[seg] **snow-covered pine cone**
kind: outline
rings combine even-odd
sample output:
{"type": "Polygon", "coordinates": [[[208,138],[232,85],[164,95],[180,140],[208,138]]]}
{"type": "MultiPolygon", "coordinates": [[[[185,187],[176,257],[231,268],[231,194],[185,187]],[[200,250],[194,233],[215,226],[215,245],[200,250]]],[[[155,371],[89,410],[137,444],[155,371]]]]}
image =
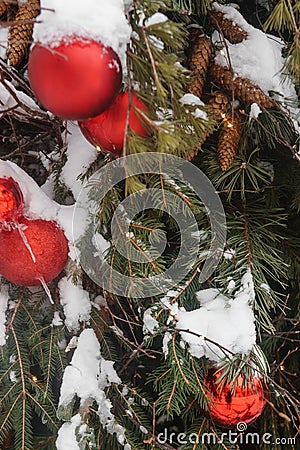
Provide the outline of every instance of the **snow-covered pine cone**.
{"type": "Polygon", "coordinates": [[[248,36],[247,32],[237,25],[233,23],[233,21],[225,17],[224,13],[220,11],[212,10],[209,14],[210,22],[214,28],[218,30],[220,29],[227,40],[233,44],[241,43],[248,36]]]}
{"type": "Polygon", "coordinates": [[[196,96],[201,97],[206,76],[212,53],[212,46],[210,38],[202,34],[202,33],[199,29],[195,29],[191,31],[191,36],[190,40],[191,44],[190,52],[189,56],[187,60],[187,67],[191,70],[191,74],[192,80],[189,86],[189,91],[196,96]]]}
{"type": "Polygon", "coordinates": [[[266,108],[270,108],[275,106],[275,102],[267,95],[265,94],[259,86],[253,83],[247,78],[242,77],[238,77],[234,78],[229,68],[225,66],[215,64],[210,67],[210,75],[214,81],[222,87],[229,93],[233,91],[236,98],[243,102],[251,104],[256,103],[261,107],[266,108]]]}
{"type": "Polygon", "coordinates": [[[218,155],[219,164],[222,171],[228,170],[232,164],[237,152],[242,129],[243,118],[241,114],[237,111],[235,111],[233,117],[231,115],[227,115],[223,121],[221,130],[219,135],[217,151],[218,155]]]}
{"type": "Polygon", "coordinates": [[[40,7],[39,0],[27,0],[26,2],[22,3],[15,17],[15,22],[19,22],[12,25],[9,30],[8,49],[7,55],[9,62],[11,66],[18,66],[21,62],[25,54],[26,50],[31,42],[34,23],[34,19],[36,18],[40,11],[40,7]]]}

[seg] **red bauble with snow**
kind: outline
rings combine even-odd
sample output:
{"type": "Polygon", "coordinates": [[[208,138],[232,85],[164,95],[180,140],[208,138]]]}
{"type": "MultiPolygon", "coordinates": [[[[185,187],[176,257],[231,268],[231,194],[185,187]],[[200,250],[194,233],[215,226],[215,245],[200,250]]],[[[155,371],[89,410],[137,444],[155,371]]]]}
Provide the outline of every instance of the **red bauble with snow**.
{"type": "Polygon", "coordinates": [[[117,156],[121,155],[123,147],[129,103],[131,103],[129,114],[129,128],[141,137],[146,137],[148,133],[144,127],[140,117],[134,108],[136,108],[146,112],[148,109],[144,103],[140,100],[134,92],[131,93],[131,102],[129,92],[119,93],[112,105],[106,111],[94,118],[84,121],[79,121],[79,126],[86,139],[94,146],[99,146],[101,150],[113,153],[117,156]]]}
{"type": "Polygon", "coordinates": [[[28,74],[31,87],[37,99],[47,110],[64,119],[73,120],[84,120],[100,114],[112,104],[121,87],[122,79],[122,69],[119,57],[111,47],[106,47],[102,43],[90,40],[73,37],[63,40],[60,44],[55,46],[36,43],[30,53],[28,67],[28,74]]]}
{"type": "Polygon", "coordinates": [[[21,216],[24,202],[22,193],[18,184],[13,178],[9,177],[10,178],[0,178],[0,224],[7,222],[13,222],[17,220],[21,216]]]}
{"type": "Polygon", "coordinates": [[[18,285],[27,286],[41,285],[41,278],[48,282],[55,278],[63,269],[66,263],[68,255],[68,242],[62,230],[54,221],[39,220],[29,220],[25,218],[21,218],[18,225],[19,229],[17,227],[11,230],[2,230],[0,233],[0,274],[4,276],[9,281],[18,285]],[[26,236],[22,239],[22,232],[26,236]]]}
{"type": "Polygon", "coordinates": [[[246,424],[250,423],[260,416],[266,404],[266,396],[261,379],[257,377],[251,377],[245,385],[245,380],[243,375],[239,375],[236,381],[235,389],[228,383],[217,383],[222,372],[218,371],[211,374],[209,374],[205,382],[207,388],[208,406],[211,417],[218,423],[224,426],[233,427],[242,422],[246,424]]]}

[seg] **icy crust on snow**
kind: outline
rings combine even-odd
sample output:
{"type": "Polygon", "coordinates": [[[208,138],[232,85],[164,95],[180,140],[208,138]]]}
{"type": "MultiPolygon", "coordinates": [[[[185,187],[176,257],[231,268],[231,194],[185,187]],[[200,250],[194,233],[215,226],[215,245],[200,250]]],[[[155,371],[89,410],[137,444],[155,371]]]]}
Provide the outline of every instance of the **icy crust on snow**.
{"type": "Polygon", "coordinates": [[[83,289],[81,284],[79,282],[77,285],[73,284],[72,280],[65,277],[60,280],[58,285],[60,294],[60,302],[63,308],[65,316],[65,324],[69,330],[78,331],[80,327],[80,322],[85,322],[89,321],[90,317],[91,309],[91,304],[88,292],[83,289]]]}
{"type": "MultiPolygon", "coordinates": [[[[230,57],[229,63],[225,47],[222,52],[218,52],[215,59],[217,64],[228,66],[231,64],[236,76],[240,76],[248,78],[254,83],[258,85],[266,93],[271,90],[276,91],[282,94],[286,97],[296,99],[296,92],[294,87],[288,79],[284,80],[281,73],[284,62],[281,53],[284,44],[281,39],[264,33],[260,30],[247,23],[241,14],[234,7],[221,5],[214,3],[213,5],[216,10],[223,12],[226,18],[230,19],[248,33],[247,38],[240,43],[236,44],[232,44],[227,41],[227,44],[230,57]]],[[[219,33],[215,32],[213,36],[214,41],[220,41],[219,33]]]]}
{"type": "Polygon", "coordinates": [[[79,37],[100,41],[103,45],[111,47],[119,56],[124,67],[126,47],[130,39],[131,29],[125,16],[123,0],[86,0],[82,1],[66,0],[41,0],[41,12],[35,24],[33,36],[34,40],[49,46],[54,47],[67,37],[71,40],[75,35],[79,37]]]}
{"type": "Polygon", "coordinates": [[[202,290],[197,293],[197,298],[200,303],[200,308],[192,311],[187,311],[183,308],[180,308],[177,314],[177,319],[176,328],[179,330],[188,330],[197,334],[195,335],[186,332],[180,332],[183,344],[188,344],[190,353],[195,357],[200,358],[204,356],[212,361],[217,362],[226,356],[230,357],[232,352],[233,354],[242,353],[249,353],[254,347],[256,340],[255,319],[252,307],[255,298],[255,294],[252,276],[249,269],[241,280],[241,287],[232,298],[225,296],[217,289],[213,288],[202,290]],[[200,338],[202,336],[218,344],[217,345],[200,338]],[[223,347],[223,351],[219,346],[223,347]]]}
{"type": "Polygon", "coordinates": [[[6,341],[6,329],[5,325],[6,319],[6,312],[8,305],[9,295],[8,291],[8,287],[4,285],[1,285],[0,288],[0,346],[1,346],[5,345],[6,341]]]}
{"type": "MultiPolygon", "coordinates": [[[[80,405],[86,407],[95,401],[98,405],[98,413],[101,423],[111,435],[116,433],[119,443],[125,445],[125,429],[121,426],[117,424],[111,410],[112,404],[106,396],[104,389],[111,385],[111,383],[120,384],[121,381],[113,366],[114,362],[105,360],[101,354],[101,348],[94,331],[91,329],[85,329],[80,335],[78,339],[77,346],[70,364],[65,370],[63,377],[59,402],[59,409],[67,407],[76,395],[80,400],[80,405]]],[[[57,449],[65,450],[74,447],[67,447],[65,442],[74,442],[74,433],[80,422],[78,417],[74,416],[69,423],[63,425],[59,433],[58,443],[61,447],[57,449]]]]}

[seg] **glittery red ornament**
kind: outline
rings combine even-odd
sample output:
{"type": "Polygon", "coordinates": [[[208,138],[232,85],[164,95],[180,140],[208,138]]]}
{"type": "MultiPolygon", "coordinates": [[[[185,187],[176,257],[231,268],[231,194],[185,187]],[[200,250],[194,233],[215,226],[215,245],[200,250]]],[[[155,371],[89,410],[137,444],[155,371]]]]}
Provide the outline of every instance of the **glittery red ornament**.
{"type": "Polygon", "coordinates": [[[102,113],[112,104],[121,87],[122,79],[122,69],[119,57],[111,47],[106,47],[99,42],[70,36],[69,41],[62,41],[58,46],[49,46],[36,43],[30,53],[28,65],[28,74],[31,87],[36,97],[44,107],[56,115],[64,119],[75,120],[84,120],[102,113]]]}
{"type": "MultiPolygon", "coordinates": [[[[79,126],[83,134],[92,145],[99,146],[103,151],[107,151],[113,153],[117,156],[120,156],[123,148],[129,102],[129,95],[127,91],[119,94],[112,105],[104,112],[94,118],[84,121],[79,121],[79,126]]],[[[129,118],[129,127],[140,136],[144,137],[148,134],[142,123],[140,118],[133,108],[135,107],[143,111],[147,111],[148,109],[144,103],[140,100],[134,92],[131,92],[131,99],[130,113],[129,118]]]]}
{"type": "Polygon", "coordinates": [[[6,222],[14,222],[17,218],[21,216],[23,207],[23,197],[22,193],[18,184],[14,179],[10,177],[11,178],[0,178],[0,224],[6,222]]]}
{"type": "Polygon", "coordinates": [[[205,383],[207,388],[208,406],[211,417],[220,424],[229,427],[233,427],[242,422],[247,424],[253,421],[260,416],[266,404],[266,395],[264,391],[262,381],[256,377],[252,377],[246,385],[243,375],[239,375],[237,379],[235,389],[232,389],[228,383],[216,383],[221,375],[221,371],[216,372],[208,375],[205,383]]]}
{"type": "Polygon", "coordinates": [[[3,230],[0,233],[0,274],[4,276],[9,281],[22,286],[32,286],[41,284],[40,279],[42,276],[47,283],[55,278],[63,269],[66,263],[68,255],[68,243],[63,231],[59,228],[55,222],[42,220],[29,220],[22,217],[19,221],[19,225],[22,229],[21,232],[16,228],[9,231],[3,230]],[[22,232],[25,236],[26,244],[21,236],[22,232]]]}

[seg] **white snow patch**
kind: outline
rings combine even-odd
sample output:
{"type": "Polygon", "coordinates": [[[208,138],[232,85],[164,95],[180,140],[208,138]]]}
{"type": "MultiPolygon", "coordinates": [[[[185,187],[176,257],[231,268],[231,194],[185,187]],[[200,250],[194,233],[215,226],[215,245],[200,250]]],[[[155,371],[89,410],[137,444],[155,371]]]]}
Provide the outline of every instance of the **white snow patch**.
{"type": "MultiPolygon", "coordinates": [[[[180,101],[183,105],[200,106],[205,106],[205,105],[199,97],[194,95],[195,94],[186,93],[188,94],[184,94],[180,99],[180,101]]],[[[200,118],[204,120],[208,119],[207,113],[201,109],[197,108],[193,111],[192,115],[193,114],[195,118],[200,118]]]]}
{"type": "Polygon", "coordinates": [[[123,65],[125,67],[126,51],[126,46],[130,39],[131,29],[125,16],[123,0],[87,0],[83,1],[65,0],[41,0],[41,5],[42,11],[37,20],[34,27],[34,40],[53,47],[57,45],[64,38],[69,37],[71,41],[73,36],[99,41],[104,45],[113,48],[120,58],[123,65]]]}
{"type": "Polygon", "coordinates": [[[215,299],[220,295],[220,291],[218,289],[214,288],[207,288],[209,289],[204,289],[196,293],[196,297],[200,304],[203,305],[214,300],[215,299]]]}
{"type": "Polygon", "coordinates": [[[133,7],[133,0],[123,0],[125,13],[128,13],[133,7]]]}
{"type": "Polygon", "coordinates": [[[70,351],[72,349],[77,347],[78,342],[78,338],[77,336],[73,336],[70,340],[68,344],[65,349],[65,351],[66,353],[70,351]]]}
{"type": "Polygon", "coordinates": [[[8,305],[9,296],[8,287],[4,285],[1,285],[0,290],[0,346],[1,346],[5,345],[6,341],[6,329],[5,325],[6,321],[6,312],[8,305]]]}
{"type": "Polygon", "coordinates": [[[232,299],[220,293],[219,289],[206,289],[197,293],[197,298],[200,302],[200,308],[193,311],[187,311],[183,308],[180,308],[177,315],[178,321],[175,328],[190,331],[197,334],[197,336],[184,331],[180,332],[182,340],[189,346],[190,353],[197,358],[206,357],[210,360],[217,362],[226,355],[230,357],[232,352],[233,354],[242,353],[249,353],[253,348],[256,342],[255,319],[251,305],[255,296],[252,277],[249,268],[241,280],[241,286],[232,299]],[[204,337],[216,343],[218,345],[205,341],[204,337]],[[225,351],[218,347],[224,347],[225,351]]]}
{"type": "Polygon", "coordinates": [[[9,373],[9,377],[11,382],[14,383],[18,382],[17,381],[17,379],[15,371],[11,370],[9,373]]]}
{"type": "Polygon", "coordinates": [[[7,44],[8,38],[9,27],[4,27],[0,26],[0,59],[1,57],[4,61],[6,57],[7,44]]]}
{"type": "Polygon", "coordinates": [[[60,314],[59,311],[54,311],[54,316],[52,321],[52,325],[55,326],[61,326],[63,325],[63,321],[61,317],[60,318],[60,314]]]}
{"type": "Polygon", "coordinates": [[[235,250],[230,248],[224,251],[223,256],[226,260],[230,260],[234,258],[235,254],[235,250]]]}
{"type": "Polygon", "coordinates": [[[271,289],[269,285],[265,283],[262,283],[260,286],[260,287],[269,293],[271,292],[271,289]]]}
{"type": "Polygon", "coordinates": [[[10,81],[5,80],[6,87],[3,82],[0,85],[0,119],[8,109],[14,109],[15,115],[19,115],[21,117],[25,116],[30,117],[31,115],[35,116],[35,112],[42,112],[38,105],[34,101],[33,99],[23,92],[16,89],[10,81]],[[13,96],[17,97],[18,101],[17,102],[13,96]],[[30,109],[30,111],[26,111],[26,107],[30,109]],[[24,107],[21,106],[24,105],[24,107]]]}
{"type": "Polygon", "coordinates": [[[208,120],[208,117],[206,112],[198,108],[197,107],[193,113],[194,117],[197,119],[208,120]]]}
{"type": "Polygon", "coordinates": [[[259,115],[262,112],[260,108],[256,103],[252,103],[251,105],[249,117],[249,122],[252,119],[256,119],[259,115]]]}
{"type": "Polygon", "coordinates": [[[163,51],[165,46],[164,47],[164,42],[160,39],[153,35],[150,35],[149,38],[149,40],[158,50],[163,51]]]}
{"type": "Polygon", "coordinates": [[[72,122],[68,122],[67,127],[66,140],[67,148],[66,152],[67,156],[67,161],[62,170],[61,180],[62,180],[72,192],[75,199],[77,199],[83,187],[82,183],[78,178],[90,165],[97,157],[97,149],[87,141],[82,134],[78,125],[72,122]]]}
{"type": "Polygon", "coordinates": [[[197,96],[193,94],[189,93],[185,94],[180,98],[180,103],[182,103],[184,105],[188,105],[197,106],[195,105],[203,106],[204,104],[202,100],[197,96]]]}
{"type": "Polygon", "coordinates": [[[178,303],[173,301],[172,300],[178,295],[179,291],[171,290],[167,292],[166,296],[161,299],[160,301],[164,308],[169,310],[170,314],[170,321],[172,317],[176,317],[178,310],[178,303]]]}
{"type": "Polygon", "coordinates": [[[55,196],[55,185],[54,178],[52,174],[50,174],[50,175],[46,181],[41,187],[41,189],[47,196],[49,198],[53,200],[55,196]]]}
{"type": "Polygon", "coordinates": [[[86,329],[79,335],[77,346],[70,364],[65,370],[62,383],[59,402],[59,408],[67,406],[73,399],[75,395],[80,399],[80,404],[86,406],[96,401],[98,405],[98,413],[101,423],[111,435],[116,433],[118,441],[123,445],[125,441],[125,429],[121,426],[117,424],[111,410],[112,404],[106,396],[104,389],[113,383],[120,384],[121,381],[113,367],[114,362],[105,360],[102,356],[100,346],[94,331],[91,329],[86,329]]]}
{"type": "Polygon", "coordinates": [[[145,25],[147,27],[158,24],[163,23],[167,21],[168,21],[168,17],[165,15],[161,13],[156,13],[154,14],[146,20],[145,25]]]}
{"type": "Polygon", "coordinates": [[[169,343],[172,339],[172,334],[170,332],[166,332],[164,336],[162,346],[162,350],[166,358],[167,354],[168,356],[169,347],[169,343]]]}
{"type": "Polygon", "coordinates": [[[227,289],[226,289],[229,294],[234,290],[236,285],[235,281],[231,278],[229,278],[228,281],[229,281],[227,287],[227,289]]]}
{"type": "Polygon", "coordinates": [[[153,308],[149,308],[144,312],[143,319],[143,331],[144,335],[150,334],[154,334],[157,329],[159,329],[159,324],[157,320],[153,317],[153,314],[155,314],[155,310],[153,308]]]}
{"type": "Polygon", "coordinates": [[[72,280],[67,278],[68,277],[63,277],[59,282],[58,286],[60,293],[60,302],[63,307],[63,309],[65,316],[65,323],[68,329],[76,331],[80,329],[80,322],[88,322],[90,318],[91,308],[91,304],[88,292],[83,289],[80,283],[76,284],[78,285],[73,284],[72,280]]]}
{"type": "Polygon", "coordinates": [[[76,431],[81,425],[81,418],[80,414],[75,414],[77,415],[73,416],[70,422],[64,423],[58,432],[58,437],[56,441],[56,450],[80,450],[80,448],[76,438],[76,431]]]}
{"type": "MultiPolygon", "coordinates": [[[[230,19],[248,33],[247,38],[240,43],[234,45],[227,41],[227,46],[230,57],[230,62],[236,76],[246,77],[261,88],[266,94],[269,91],[276,91],[289,98],[296,98],[296,91],[289,79],[284,79],[281,73],[284,62],[281,54],[284,43],[280,38],[265,33],[249,24],[237,10],[233,6],[213,4],[215,9],[223,12],[226,18],[230,19]]],[[[230,66],[226,51],[224,49],[222,52],[218,52],[216,56],[216,63],[221,65],[230,66]]],[[[215,40],[218,33],[214,33],[215,40]]]]}

